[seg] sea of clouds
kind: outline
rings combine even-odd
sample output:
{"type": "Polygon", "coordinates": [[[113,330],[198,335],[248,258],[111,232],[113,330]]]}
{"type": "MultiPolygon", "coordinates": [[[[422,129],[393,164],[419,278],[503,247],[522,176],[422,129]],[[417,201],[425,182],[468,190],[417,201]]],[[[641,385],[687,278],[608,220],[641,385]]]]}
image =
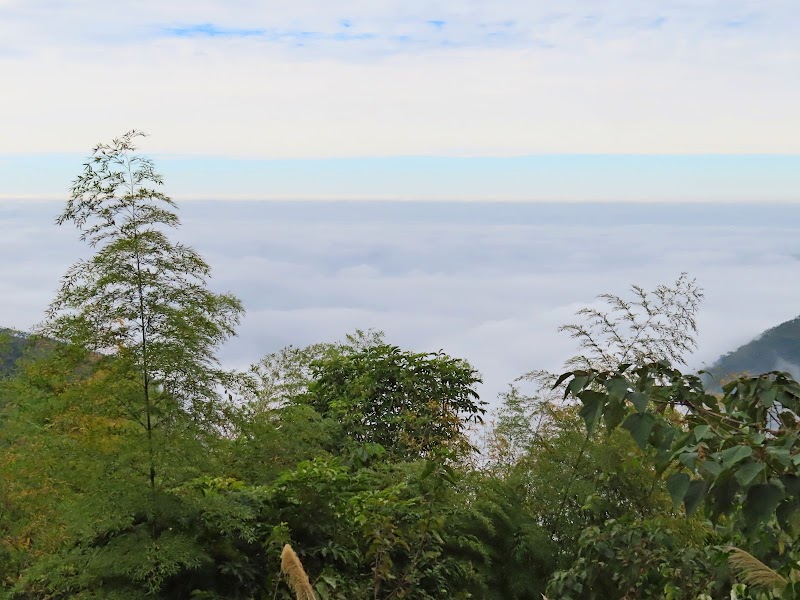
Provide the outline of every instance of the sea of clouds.
{"type": "MultiPolygon", "coordinates": [[[[595,302],[601,292],[624,294],[633,282],[648,288],[674,281],[683,270],[698,280],[707,293],[699,314],[699,348],[688,364],[697,369],[753,338],[766,328],[800,315],[800,206],[785,204],[638,204],[410,202],[193,202],[181,204],[182,227],[175,235],[195,247],[213,267],[212,288],[237,294],[248,309],[238,334],[220,353],[226,366],[241,368],[284,346],[338,340],[357,328],[383,330],[389,342],[417,351],[444,351],[470,360],[484,376],[481,397],[491,403],[520,373],[539,368],[556,370],[577,348],[557,327],[574,320],[575,310],[595,302]]],[[[68,265],[89,253],[72,227],[53,225],[62,205],[55,201],[0,202],[0,325],[27,330],[40,321],[68,265]]]]}

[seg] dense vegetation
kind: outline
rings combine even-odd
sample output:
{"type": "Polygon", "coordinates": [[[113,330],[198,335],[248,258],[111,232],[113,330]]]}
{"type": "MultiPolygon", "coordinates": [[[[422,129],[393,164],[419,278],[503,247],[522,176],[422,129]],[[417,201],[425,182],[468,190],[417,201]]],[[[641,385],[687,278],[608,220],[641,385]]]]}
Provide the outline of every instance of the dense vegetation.
{"type": "Polygon", "coordinates": [[[586,309],[563,330],[575,338],[579,353],[560,376],[536,371],[515,382],[489,420],[475,390],[480,376],[465,360],[438,353],[418,353],[391,345],[377,332],[356,332],[343,341],[283,350],[260,360],[246,373],[225,372],[215,360],[216,348],[234,331],[243,307],[233,295],[212,293],[205,285],[211,270],[194,250],[170,241],[169,231],[179,225],[174,203],[163,193],[152,163],[134,154],[135,132],[96,149],[58,222],[75,224],[96,254],[70,268],[39,335],[26,339],[24,356],[0,378],[0,597],[19,599],[105,598],[282,599],[477,599],[750,598],[795,597],[800,519],[800,385],[780,372],[733,381],[719,394],[706,393],[699,378],[673,369],[694,346],[695,314],[703,293],[686,276],[650,292],[634,286],[631,299],[606,294],[606,310],[586,309]]]}
{"type": "Polygon", "coordinates": [[[17,362],[24,355],[28,343],[28,339],[26,335],[20,332],[8,329],[4,329],[0,328],[0,375],[4,376],[11,375],[17,362]]]}

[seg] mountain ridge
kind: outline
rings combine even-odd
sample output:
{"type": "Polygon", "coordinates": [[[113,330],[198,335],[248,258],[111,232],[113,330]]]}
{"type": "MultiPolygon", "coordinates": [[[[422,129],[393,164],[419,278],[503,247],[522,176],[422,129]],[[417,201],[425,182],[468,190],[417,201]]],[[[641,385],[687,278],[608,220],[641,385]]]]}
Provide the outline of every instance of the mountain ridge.
{"type": "Polygon", "coordinates": [[[739,375],[755,375],[771,371],[782,371],[787,372],[796,379],[800,379],[800,315],[766,330],[744,345],[721,356],[708,368],[704,370],[706,383],[712,383],[716,387],[729,378],[739,375]]]}

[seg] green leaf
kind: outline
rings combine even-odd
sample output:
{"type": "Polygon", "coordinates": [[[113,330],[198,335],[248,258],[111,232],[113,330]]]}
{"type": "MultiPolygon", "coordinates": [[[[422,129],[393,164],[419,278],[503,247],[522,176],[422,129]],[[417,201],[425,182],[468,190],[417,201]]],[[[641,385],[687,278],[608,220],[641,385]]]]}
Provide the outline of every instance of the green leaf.
{"type": "Polygon", "coordinates": [[[718,516],[730,513],[736,503],[737,495],[741,489],[731,471],[723,471],[714,481],[712,486],[708,491],[706,498],[706,506],[711,509],[713,515],[718,516]]]}
{"type": "Polygon", "coordinates": [[[611,378],[604,383],[604,386],[608,392],[610,399],[623,399],[628,391],[630,384],[625,378],[616,376],[611,378]]]}
{"type": "Polygon", "coordinates": [[[628,416],[625,420],[622,426],[629,431],[634,440],[640,448],[645,449],[648,439],[653,428],[656,423],[656,418],[652,414],[646,413],[636,413],[628,416]]]}
{"type": "Polygon", "coordinates": [[[786,429],[797,429],[797,420],[791,412],[787,411],[782,411],[779,416],[780,419],[783,425],[786,429]]]}
{"type": "Polygon", "coordinates": [[[723,469],[729,468],[752,455],[752,449],[748,446],[738,445],[727,449],[719,453],[719,459],[721,460],[723,469]]]}
{"type": "Polygon", "coordinates": [[[747,462],[742,465],[736,470],[735,475],[736,480],[744,487],[748,486],[753,480],[765,467],[765,463],[761,462],[751,461],[752,462],[747,462]]]}
{"type": "Polygon", "coordinates": [[[699,465],[700,469],[705,471],[714,477],[717,477],[721,473],[722,469],[721,465],[712,459],[706,459],[701,461],[699,465]]]}
{"type": "Polygon", "coordinates": [[[603,410],[606,396],[602,393],[591,390],[585,390],[579,396],[584,405],[578,413],[584,420],[587,431],[591,437],[598,423],[603,410]]]}
{"type": "Polygon", "coordinates": [[[577,395],[586,386],[590,379],[589,375],[582,372],[575,372],[573,379],[569,383],[567,387],[566,393],[568,394],[577,395]]]}
{"type": "Polygon", "coordinates": [[[664,420],[657,422],[657,423],[652,432],[649,441],[650,444],[661,452],[668,452],[672,447],[673,441],[676,435],[679,430],[664,420]]]}
{"type": "Polygon", "coordinates": [[[617,399],[608,403],[603,414],[609,433],[613,430],[617,428],[622,421],[626,414],[625,405],[621,400],[617,399]]]}
{"type": "Polygon", "coordinates": [[[551,389],[555,389],[556,388],[567,379],[573,375],[573,373],[571,372],[561,374],[553,385],[551,389]]]}
{"type": "Polygon", "coordinates": [[[771,517],[781,500],[783,495],[780,489],[776,486],[770,483],[764,484],[756,484],[749,488],[744,505],[744,514],[749,526],[752,526],[765,521],[771,517]]]}
{"type": "Polygon", "coordinates": [[[780,448],[772,446],[767,448],[766,450],[769,455],[780,463],[784,466],[789,466],[791,459],[790,450],[786,448],[780,448]]]}
{"type": "Polygon", "coordinates": [[[674,440],[672,446],[673,451],[673,455],[676,456],[681,452],[682,452],[684,447],[688,447],[692,436],[691,432],[683,432],[678,435],[674,440]]]}
{"type": "Polygon", "coordinates": [[[703,480],[692,480],[684,498],[684,504],[687,515],[690,515],[694,513],[703,499],[707,488],[707,483],[703,480]]]}
{"type": "Polygon", "coordinates": [[[785,600],[794,600],[800,597],[800,582],[794,582],[786,586],[782,593],[781,597],[785,600]]]}
{"type": "Polygon", "coordinates": [[[791,535],[796,538],[796,534],[798,530],[798,520],[800,504],[797,500],[792,500],[787,502],[785,501],[781,503],[776,510],[776,515],[779,524],[782,529],[791,535]]]}
{"type": "Polygon", "coordinates": [[[685,473],[676,473],[667,478],[666,484],[667,488],[672,500],[674,508],[677,509],[682,503],[690,485],[690,477],[685,473]]]}
{"type": "Polygon", "coordinates": [[[681,454],[678,458],[681,463],[688,468],[694,469],[698,455],[698,452],[686,452],[681,454]]]}
{"type": "Polygon", "coordinates": [[[768,408],[772,407],[775,401],[778,391],[777,387],[771,386],[770,388],[764,391],[759,394],[759,400],[761,401],[762,405],[768,408]]]}
{"type": "Polygon", "coordinates": [[[329,592],[327,583],[324,581],[320,581],[314,586],[314,590],[321,600],[329,600],[330,596],[330,592],[329,592]]]}
{"type": "Polygon", "coordinates": [[[696,441],[699,442],[705,438],[708,433],[710,429],[710,425],[699,425],[694,428],[694,436],[696,441]]]}
{"type": "Polygon", "coordinates": [[[647,394],[640,392],[630,392],[627,397],[631,401],[638,412],[642,413],[646,411],[649,401],[647,394]]]}
{"type": "Polygon", "coordinates": [[[784,474],[779,478],[787,494],[800,500],[800,477],[793,474],[784,474]]]}

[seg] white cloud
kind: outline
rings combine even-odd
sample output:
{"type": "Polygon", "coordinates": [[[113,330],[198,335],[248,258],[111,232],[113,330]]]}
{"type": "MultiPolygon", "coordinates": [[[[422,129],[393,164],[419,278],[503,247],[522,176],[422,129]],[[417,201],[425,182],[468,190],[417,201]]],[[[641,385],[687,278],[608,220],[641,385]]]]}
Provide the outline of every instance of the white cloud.
{"type": "MultiPolygon", "coordinates": [[[[488,204],[429,205],[423,221],[416,210],[396,204],[235,203],[185,203],[180,238],[195,246],[213,266],[212,287],[240,295],[248,311],[238,336],[222,352],[227,364],[241,367],[282,346],[340,339],[356,328],[385,329],[389,341],[413,350],[440,350],[469,359],[486,377],[482,395],[491,401],[513,378],[533,368],[557,369],[575,350],[572,340],[556,331],[601,292],[624,293],[632,282],[648,288],[672,281],[683,270],[689,271],[707,290],[700,314],[700,349],[690,362],[696,368],[741,345],[765,329],[797,315],[800,291],[796,283],[800,206],[686,206],[519,205],[499,207],[488,204]]],[[[58,203],[0,203],[0,224],[12,224],[0,238],[0,306],[4,307],[1,325],[27,328],[39,321],[69,263],[87,251],[76,242],[76,231],[51,225],[58,203]]]]}
{"type": "Polygon", "coordinates": [[[120,2],[112,4],[96,2],[5,2],[0,11],[0,66],[5,84],[0,109],[7,116],[0,152],[79,151],[134,126],[153,133],[152,151],[270,157],[394,155],[408,154],[507,155],[550,152],[799,152],[800,120],[795,109],[800,95],[800,83],[790,75],[800,69],[799,13],[789,1],[644,2],[629,0],[601,3],[575,0],[558,4],[510,2],[363,2],[120,2]]]}

